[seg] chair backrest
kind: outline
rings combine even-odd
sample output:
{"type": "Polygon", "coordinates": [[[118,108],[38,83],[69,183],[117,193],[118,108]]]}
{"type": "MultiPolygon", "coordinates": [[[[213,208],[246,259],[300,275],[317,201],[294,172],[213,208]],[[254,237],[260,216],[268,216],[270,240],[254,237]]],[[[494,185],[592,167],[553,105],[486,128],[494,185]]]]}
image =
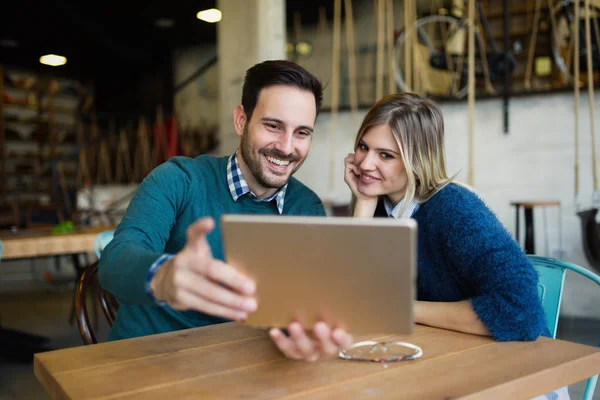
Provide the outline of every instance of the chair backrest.
{"type": "Polygon", "coordinates": [[[99,259],[102,251],[114,237],[114,230],[107,230],[109,231],[104,231],[99,233],[96,238],[94,244],[94,250],[97,257],[99,259]]]}
{"type": "Polygon", "coordinates": [[[539,275],[538,287],[538,291],[546,317],[547,325],[551,335],[555,339],[557,329],[565,275],[565,268],[561,266],[556,265],[550,260],[529,257],[539,275]]]}
{"type": "MultiPolygon", "coordinates": [[[[570,263],[552,258],[533,255],[527,255],[527,258],[531,261],[539,276],[538,290],[546,316],[548,327],[553,338],[555,338],[556,334],[566,269],[575,272],[591,280],[600,286],[600,277],[580,266],[570,263]]],[[[591,400],[598,377],[597,375],[588,380],[583,398],[585,400],[591,400]]]]}
{"type": "Polygon", "coordinates": [[[94,333],[89,319],[86,300],[87,295],[90,291],[97,294],[97,299],[100,303],[104,314],[110,327],[112,327],[119,305],[117,299],[110,293],[103,290],[100,285],[98,279],[98,261],[96,261],[86,268],[79,281],[77,286],[75,304],[76,317],[82,339],[85,345],[94,344],[98,342],[94,333]]]}

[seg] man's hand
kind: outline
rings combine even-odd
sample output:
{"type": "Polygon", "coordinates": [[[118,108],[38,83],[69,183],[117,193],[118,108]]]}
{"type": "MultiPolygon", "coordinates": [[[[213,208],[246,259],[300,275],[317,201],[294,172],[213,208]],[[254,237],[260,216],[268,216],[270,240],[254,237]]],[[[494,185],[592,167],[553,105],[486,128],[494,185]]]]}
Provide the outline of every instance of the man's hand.
{"type": "Polygon", "coordinates": [[[341,348],[347,348],[351,346],[353,342],[352,336],[340,328],[332,330],[325,322],[318,322],[313,328],[314,340],[309,336],[298,322],[294,322],[289,325],[288,329],[290,336],[288,337],[279,329],[274,328],[270,330],[269,334],[276,345],[284,354],[288,358],[296,360],[303,360],[312,362],[325,358],[330,358],[338,354],[341,348]]]}
{"type": "Polygon", "coordinates": [[[187,230],[187,242],[185,247],[172,259],[166,262],[157,272],[150,284],[151,291],[157,300],[164,301],[172,308],[179,310],[194,310],[207,314],[233,320],[243,320],[247,318],[247,313],[257,310],[257,302],[254,295],[256,288],[255,282],[231,266],[219,260],[214,259],[209,245],[206,239],[206,234],[214,229],[214,221],[210,218],[203,218],[191,225],[187,230]]]}

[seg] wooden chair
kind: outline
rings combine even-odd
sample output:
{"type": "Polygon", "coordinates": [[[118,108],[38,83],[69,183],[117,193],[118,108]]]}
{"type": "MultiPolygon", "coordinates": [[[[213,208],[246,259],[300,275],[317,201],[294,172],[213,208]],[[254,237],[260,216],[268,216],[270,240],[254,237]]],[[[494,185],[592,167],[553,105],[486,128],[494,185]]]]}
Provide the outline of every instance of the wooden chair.
{"type": "Polygon", "coordinates": [[[84,345],[95,344],[97,340],[92,328],[88,314],[86,299],[89,292],[96,295],[96,299],[100,302],[102,310],[108,322],[109,326],[113,325],[119,306],[117,299],[110,293],[102,289],[98,280],[98,260],[85,269],[77,285],[75,305],[75,313],[80,332],[84,345]]]}

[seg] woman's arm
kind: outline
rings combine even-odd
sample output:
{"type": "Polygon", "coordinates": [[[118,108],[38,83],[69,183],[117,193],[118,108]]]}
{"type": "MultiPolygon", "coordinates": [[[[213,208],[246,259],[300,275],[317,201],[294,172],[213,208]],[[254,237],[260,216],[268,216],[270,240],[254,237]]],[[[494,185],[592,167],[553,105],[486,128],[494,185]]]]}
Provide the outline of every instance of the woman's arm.
{"type": "Polygon", "coordinates": [[[416,323],[444,329],[485,336],[490,336],[490,332],[476,314],[469,300],[454,302],[433,302],[417,301],[414,310],[416,323]]]}
{"type": "Polygon", "coordinates": [[[447,263],[455,278],[467,292],[470,305],[493,338],[499,341],[534,340],[541,335],[548,335],[548,330],[537,287],[538,281],[537,273],[516,242],[491,210],[474,194],[464,189],[450,187],[447,198],[434,196],[430,205],[434,215],[431,224],[439,258],[438,262],[447,263]]]}
{"type": "Polygon", "coordinates": [[[367,199],[357,199],[353,215],[355,217],[369,218],[373,218],[375,211],[377,207],[378,197],[367,199]]]}

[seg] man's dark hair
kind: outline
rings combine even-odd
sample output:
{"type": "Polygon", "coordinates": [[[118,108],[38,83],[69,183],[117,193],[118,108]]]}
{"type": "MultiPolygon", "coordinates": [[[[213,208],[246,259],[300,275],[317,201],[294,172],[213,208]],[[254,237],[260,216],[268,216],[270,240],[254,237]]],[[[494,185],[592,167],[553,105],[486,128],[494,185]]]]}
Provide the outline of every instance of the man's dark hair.
{"type": "Polygon", "coordinates": [[[257,103],[261,90],[267,87],[277,85],[285,85],[312,92],[315,98],[316,110],[318,116],[322,103],[323,91],[321,82],[304,68],[293,62],[284,60],[270,60],[255,65],[247,70],[244,81],[241,103],[247,116],[247,119],[250,120],[257,103]]]}

